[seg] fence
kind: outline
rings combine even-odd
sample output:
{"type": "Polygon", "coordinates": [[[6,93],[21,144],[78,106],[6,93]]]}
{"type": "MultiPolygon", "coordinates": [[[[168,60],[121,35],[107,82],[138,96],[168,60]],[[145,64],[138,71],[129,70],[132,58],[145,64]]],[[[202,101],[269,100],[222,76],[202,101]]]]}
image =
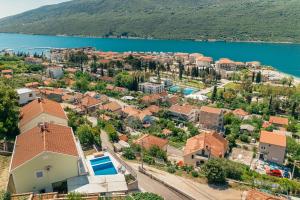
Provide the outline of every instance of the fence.
{"type": "Polygon", "coordinates": [[[4,141],[0,141],[0,155],[2,155],[7,156],[12,154],[14,146],[14,143],[12,142],[4,141]]]}

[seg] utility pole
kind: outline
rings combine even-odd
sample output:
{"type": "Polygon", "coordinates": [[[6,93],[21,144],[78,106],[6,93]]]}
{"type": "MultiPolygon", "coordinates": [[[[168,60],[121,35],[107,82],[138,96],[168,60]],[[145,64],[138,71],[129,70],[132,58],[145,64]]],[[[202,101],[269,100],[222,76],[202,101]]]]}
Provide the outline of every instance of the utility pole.
{"type": "Polygon", "coordinates": [[[293,179],[294,178],[294,174],[296,163],[300,163],[300,161],[298,160],[294,160],[294,166],[293,167],[291,179],[293,179]]]}

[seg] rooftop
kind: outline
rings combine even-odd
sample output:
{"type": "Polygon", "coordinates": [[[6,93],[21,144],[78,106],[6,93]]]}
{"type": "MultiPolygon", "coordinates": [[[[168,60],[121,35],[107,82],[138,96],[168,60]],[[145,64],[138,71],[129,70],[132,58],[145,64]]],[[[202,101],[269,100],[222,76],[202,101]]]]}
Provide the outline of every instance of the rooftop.
{"type": "Polygon", "coordinates": [[[261,131],[260,138],[260,143],[262,143],[271,144],[279,146],[286,147],[286,137],[283,133],[279,132],[278,133],[266,131],[261,131]]]}

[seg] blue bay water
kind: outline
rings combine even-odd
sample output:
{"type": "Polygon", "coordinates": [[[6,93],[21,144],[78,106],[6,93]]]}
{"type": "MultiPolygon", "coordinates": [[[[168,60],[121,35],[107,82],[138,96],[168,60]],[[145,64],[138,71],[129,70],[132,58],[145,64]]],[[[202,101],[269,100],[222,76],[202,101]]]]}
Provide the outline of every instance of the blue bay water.
{"type": "Polygon", "coordinates": [[[236,61],[259,61],[265,65],[269,65],[285,73],[300,77],[300,44],[285,44],[263,43],[230,42],[207,42],[179,40],[157,40],[135,39],[122,39],[100,38],[73,37],[59,36],[26,35],[22,34],[12,34],[0,33],[0,50],[5,48],[12,49],[16,51],[34,51],[39,52],[43,50],[42,48],[70,48],[91,46],[96,48],[97,50],[123,52],[127,51],[154,52],[176,52],[199,53],[212,57],[216,60],[224,57],[232,59],[236,61]]]}

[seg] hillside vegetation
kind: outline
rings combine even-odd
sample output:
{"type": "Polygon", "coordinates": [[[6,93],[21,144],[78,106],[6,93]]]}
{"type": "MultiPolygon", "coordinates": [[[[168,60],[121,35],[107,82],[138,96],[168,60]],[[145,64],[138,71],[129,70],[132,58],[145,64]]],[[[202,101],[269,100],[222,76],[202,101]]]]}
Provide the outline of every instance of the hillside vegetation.
{"type": "Polygon", "coordinates": [[[75,35],[98,36],[119,36],[148,37],[174,39],[202,39],[239,40],[256,40],[290,42],[300,42],[300,0],[74,0],[74,1],[43,7],[14,16],[5,18],[0,20],[0,32],[16,32],[38,34],[48,34],[53,35],[60,34],[75,35]]]}

